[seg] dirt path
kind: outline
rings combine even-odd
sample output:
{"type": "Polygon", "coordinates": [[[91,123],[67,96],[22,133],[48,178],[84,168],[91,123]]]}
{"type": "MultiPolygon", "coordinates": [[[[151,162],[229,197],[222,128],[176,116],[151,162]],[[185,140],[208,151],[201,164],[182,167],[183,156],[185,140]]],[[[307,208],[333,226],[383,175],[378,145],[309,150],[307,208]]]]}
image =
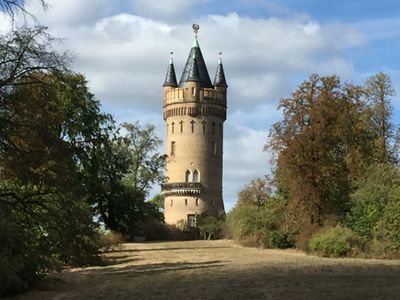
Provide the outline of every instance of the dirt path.
{"type": "Polygon", "coordinates": [[[230,241],[202,241],[178,242],[124,244],[121,249],[115,250],[105,254],[110,259],[107,266],[72,270],[59,274],[51,275],[40,289],[32,291],[17,298],[33,300],[61,299],[235,299],[400,299],[400,261],[361,260],[357,259],[327,259],[309,256],[294,251],[264,250],[236,246],[230,241]]]}

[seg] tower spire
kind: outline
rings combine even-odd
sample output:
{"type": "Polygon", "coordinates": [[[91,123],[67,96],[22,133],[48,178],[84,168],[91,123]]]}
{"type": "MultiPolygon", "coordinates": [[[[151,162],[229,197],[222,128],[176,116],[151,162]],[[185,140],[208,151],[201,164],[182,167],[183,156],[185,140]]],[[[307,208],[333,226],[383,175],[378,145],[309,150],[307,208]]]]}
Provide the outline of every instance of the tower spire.
{"type": "Polygon", "coordinates": [[[195,37],[185,66],[181,77],[179,83],[179,87],[183,87],[188,80],[190,81],[189,77],[190,78],[194,78],[189,76],[189,73],[193,73],[197,68],[197,74],[198,80],[195,80],[200,83],[200,87],[205,88],[212,88],[213,86],[209,76],[205,62],[199,45],[197,35],[198,37],[198,33],[200,26],[194,23],[192,27],[194,32],[195,37]],[[196,64],[195,68],[192,64],[196,64]]]}
{"type": "Polygon", "coordinates": [[[219,52],[220,57],[218,61],[218,64],[215,77],[214,83],[214,87],[224,87],[224,88],[228,87],[227,83],[226,82],[224,71],[221,58],[222,52],[219,52]]]}
{"type": "Polygon", "coordinates": [[[176,75],[173,62],[173,56],[172,58],[173,52],[170,52],[170,59],[164,84],[163,83],[164,88],[166,86],[176,87],[178,86],[177,82],[176,75]]]}

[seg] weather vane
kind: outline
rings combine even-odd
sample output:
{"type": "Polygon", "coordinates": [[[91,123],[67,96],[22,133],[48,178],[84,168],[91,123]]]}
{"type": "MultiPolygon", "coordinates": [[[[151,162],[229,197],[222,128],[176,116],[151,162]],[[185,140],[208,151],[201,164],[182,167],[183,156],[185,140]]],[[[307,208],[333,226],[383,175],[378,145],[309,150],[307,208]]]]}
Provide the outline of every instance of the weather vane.
{"type": "Polygon", "coordinates": [[[196,37],[197,37],[198,32],[200,27],[198,24],[193,24],[192,27],[196,37]]]}

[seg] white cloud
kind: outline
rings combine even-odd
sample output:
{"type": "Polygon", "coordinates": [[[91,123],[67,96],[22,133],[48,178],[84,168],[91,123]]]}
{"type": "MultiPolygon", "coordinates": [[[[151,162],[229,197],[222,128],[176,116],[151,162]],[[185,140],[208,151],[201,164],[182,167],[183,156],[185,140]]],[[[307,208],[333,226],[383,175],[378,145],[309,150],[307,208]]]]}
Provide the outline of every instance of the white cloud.
{"type": "MultiPolygon", "coordinates": [[[[363,45],[364,39],[360,33],[340,24],[322,25],[313,20],[302,18],[287,19],[269,18],[252,19],[232,13],[227,15],[209,15],[196,20],[201,26],[199,37],[201,48],[207,64],[211,79],[213,79],[219,51],[223,52],[223,60],[229,86],[228,97],[229,118],[226,124],[225,148],[224,193],[228,208],[232,206],[237,191],[254,176],[261,176],[268,172],[268,153],[262,151],[269,126],[279,117],[275,109],[279,98],[288,96],[297,83],[297,78],[304,78],[314,72],[351,76],[353,70],[352,63],[346,59],[346,50],[363,45]]],[[[201,1],[171,0],[162,1],[132,0],[137,15],[126,13],[114,14],[115,9],[111,1],[52,0],[50,12],[44,13],[32,2],[32,8],[43,24],[47,24],[54,35],[65,38],[64,46],[75,55],[73,69],[86,74],[91,89],[102,102],[105,108],[115,114],[118,121],[140,120],[157,124],[157,131],[164,136],[161,112],[162,98],[162,87],[170,51],[175,51],[175,63],[178,80],[190,49],[192,39],[191,20],[175,21],[171,17],[185,14],[201,1]]]]}
{"type": "Polygon", "coordinates": [[[192,8],[197,4],[205,0],[164,0],[160,1],[138,0],[131,0],[132,5],[135,12],[139,14],[147,17],[168,20],[175,23],[179,23],[179,20],[187,19],[191,14],[192,8]]]}

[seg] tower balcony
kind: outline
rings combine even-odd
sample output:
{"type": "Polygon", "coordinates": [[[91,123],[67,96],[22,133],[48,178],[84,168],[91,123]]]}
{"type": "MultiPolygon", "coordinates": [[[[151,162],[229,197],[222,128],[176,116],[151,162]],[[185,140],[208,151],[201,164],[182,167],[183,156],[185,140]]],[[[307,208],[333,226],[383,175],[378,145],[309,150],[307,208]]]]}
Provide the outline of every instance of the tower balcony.
{"type": "Polygon", "coordinates": [[[178,196],[195,196],[200,194],[202,189],[202,184],[198,182],[178,182],[176,183],[171,183],[163,184],[162,186],[161,193],[165,196],[173,195],[178,196]]]}

